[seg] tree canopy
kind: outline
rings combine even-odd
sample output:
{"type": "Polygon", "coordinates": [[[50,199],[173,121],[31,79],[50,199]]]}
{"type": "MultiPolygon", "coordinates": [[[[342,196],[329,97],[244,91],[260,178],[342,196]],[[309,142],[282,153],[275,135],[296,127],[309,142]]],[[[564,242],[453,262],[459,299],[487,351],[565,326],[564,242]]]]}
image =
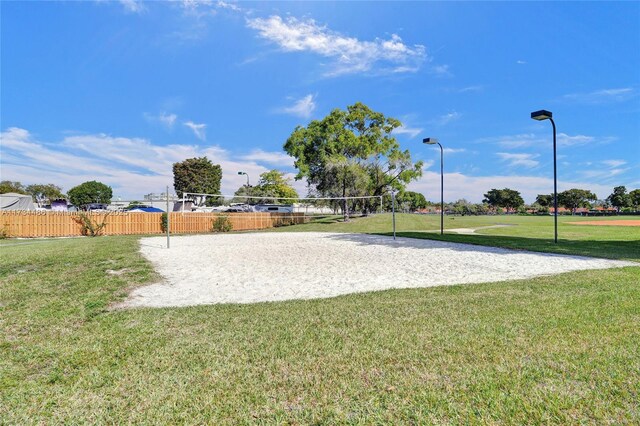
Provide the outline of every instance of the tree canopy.
{"type": "Polygon", "coordinates": [[[26,194],[26,189],[21,182],[15,181],[4,180],[0,182],[0,194],[13,193],[26,194]]]}
{"type": "Polygon", "coordinates": [[[625,186],[618,186],[614,188],[612,193],[607,197],[607,201],[619,211],[621,209],[625,207],[629,207],[631,204],[631,199],[629,195],[625,186]]]}
{"type": "MultiPolygon", "coordinates": [[[[178,196],[182,197],[184,193],[194,193],[219,194],[222,175],[222,171],[220,165],[214,164],[206,156],[199,158],[192,158],[179,162],[173,164],[174,188],[178,196]]],[[[191,195],[190,198],[194,200],[199,204],[207,197],[191,195]]],[[[214,199],[209,199],[207,203],[214,203],[214,199]]]]}
{"type": "Polygon", "coordinates": [[[558,201],[559,205],[571,210],[575,214],[576,209],[580,207],[590,207],[589,201],[593,201],[597,200],[597,196],[589,190],[578,189],[574,188],[562,192],[558,194],[558,201]]]}
{"type": "Polygon", "coordinates": [[[28,185],[25,189],[27,194],[31,195],[39,203],[51,203],[51,201],[58,199],[65,198],[65,194],[62,193],[62,188],[56,185],[52,184],[34,184],[32,185],[28,185]]]}
{"type": "Polygon", "coordinates": [[[553,194],[538,194],[536,198],[535,203],[542,207],[552,207],[553,205],[554,199],[553,194]]]}
{"type": "Polygon", "coordinates": [[[495,208],[500,207],[507,209],[507,211],[514,211],[524,205],[524,201],[519,192],[508,188],[502,189],[492,189],[485,194],[484,197],[483,202],[495,208]]]}
{"type": "Polygon", "coordinates": [[[298,195],[294,188],[289,183],[289,179],[284,177],[284,173],[277,170],[272,170],[261,174],[258,184],[255,186],[242,185],[235,193],[238,198],[234,201],[243,202],[250,201],[253,203],[284,203],[289,204],[294,202],[298,195]],[[243,198],[240,196],[265,197],[270,198],[258,199],[253,198],[249,199],[243,198]],[[282,200],[274,200],[270,197],[282,197],[282,200]]]}
{"type": "Polygon", "coordinates": [[[94,181],[87,181],[69,190],[68,193],[69,198],[72,204],[78,207],[85,209],[88,204],[95,203],[108,204],[111,202],[112,194],[112,188],[100,182],[94,181]]]}
{"type": "Polygon", "coordinates": [[[407,211],[414,212],[417,210],[426,208],[428,204],[426,199],[423,194],[411,191],[404,191],[403,193],[399,194],[398,201],[402,206],[402,209],[407,211]]]}
{"type": "MultiPolygon", "coordinates": [[[[408,150],[402,151],[397,141],[392,135],[393,130],[401,126],[400,121],[383,115],[358,102],[344,110],[335,109],[322,120],[313,120],[306,127],[298,126],[286,141],[283,149],[295,159],[295,167],[299,170],[296,179],[306,178],[307,182],[318,196],[339,197],[387,194],[390,187],[402,191],[408,183],[422,175],[422,161],[413,163],[408,150]]],[[[363,210],[376,208],[375,203],[363,203],[363,210]]],[[[345,218],[348,218],[348,203],[344,202],[345,218]]]]}
{"type": "Polygon", "coordinates": [[[631,206],[635,209],[637,210],[640,206],[640,189],[636,189],[631,191],[630,191],[629,195],[630,201],[631,206]]]}

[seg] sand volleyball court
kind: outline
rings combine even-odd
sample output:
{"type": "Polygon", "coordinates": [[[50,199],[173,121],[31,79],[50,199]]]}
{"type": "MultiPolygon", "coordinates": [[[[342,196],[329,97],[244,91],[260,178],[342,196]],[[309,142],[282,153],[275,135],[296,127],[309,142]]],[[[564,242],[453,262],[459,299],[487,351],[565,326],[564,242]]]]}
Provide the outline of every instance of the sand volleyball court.
{"type": "Polygon", "coordinates": [[[324,298],[353,293],[399,288],[411,288],[520,279],[578,270],[608,268],[636,265],[629,262],[571,256],[555,255],[425,240],[370,235],[326,233],[277,233],[218,234],[172,237],[170,250],[163,247],[166,241],[163,237],[142,238],[141,253],[152,262],[164,281],[135,289],[123,306],[128,307],[146,306],[151,307],[183,306],[224,303],[249,303],[298,299],[324,298]]]}

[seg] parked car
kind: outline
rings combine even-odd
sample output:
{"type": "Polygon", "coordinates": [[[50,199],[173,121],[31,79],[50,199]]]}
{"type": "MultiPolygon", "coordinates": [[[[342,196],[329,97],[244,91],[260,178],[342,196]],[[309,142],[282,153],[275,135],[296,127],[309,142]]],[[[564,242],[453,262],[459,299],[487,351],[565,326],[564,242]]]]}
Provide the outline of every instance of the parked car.
{"type": "Polygon", "coordinates": [[[293,213],[293,205],[266,204],[262,204],[254,206],[255,211],[260,212],[283,213],[293,213]]]}
{"type": "Polygon", "coordinates": [[[86,206],[86,210],[89,211],[98,211],[107,210],[107,204],[97,203],[91,203],[87,205],[86,206]]]}

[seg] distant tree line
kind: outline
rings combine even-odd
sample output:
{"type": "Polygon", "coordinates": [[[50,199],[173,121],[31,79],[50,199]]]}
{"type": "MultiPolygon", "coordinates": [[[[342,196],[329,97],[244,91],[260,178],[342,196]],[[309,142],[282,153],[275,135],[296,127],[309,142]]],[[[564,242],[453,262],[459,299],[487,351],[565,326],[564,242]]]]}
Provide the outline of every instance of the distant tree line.
{"type": "Polygon", "coordinates": [[[112,196],[112,188],[100,182],[94,181],[85,182],[70,189],[67,194],[64,194],[60,186],[53,184],[34,184],[25,186],[21,182],[4,180],[0,182],[0,194],[11,193],[30,195],[40,207],[50,206],[53,201],[61,199],[68,199],[75,206],[81,209],[86,210],[90,204],[110,204],[112,196]]]}
{"type": "MultiPolygon", "coordinates": [[[[61,187],[54,184],[34,184],[25,186],[21,182],[4,180],[0,182],[0,193],[15,193],[31,195],[40,206],[46,206],[56,199],[67,199],[74,205],[85,211],[93,203],[110,204],[112,197],[112,188],[100,182],[88,181],[70,189],[67,194],[63,193],[61,187]]],[[[526,205],[519,191],[508,188],[500,189],[494,188],[485,193],[482,203],[472,203],[464,199],[445,204],[445,211],[450,214],[471,215],[480,215],[505,211],[509,213],[549,213],[553,207],[553,194],[538,194],[533,204],[526,205]]],[[[616,186],[610,195],[603,199],[598,199],[597,195],[589,190],[574,188],[558,193],[558,206],[567,209],[574,215],[579,208],[596,208],[613,209],[617,212],[629,211],[634,212],[640,211],[640,189],[635,189],[628,192],[625,186],[616,186]]],[[[220,167],[204,157],[190,159],[174,164],[174,186],[179,197],[188,192],[215,194],[219,193],[222,174],[220,167]]],[[[256,186],[242,185],[235,193],[235,197],[230,201],[241,203],[245,202],[275,204],[280,203],[293,204],[299,196],[282,171],[271,170],[261,174],[256,186]]],[[[427,209],[434,211],[440,208],[440,204],[428,201],[423,194],[402,189],[396,195],[396,210],[400,212],[414,212],[427,209]]],[[[192,200],[209,205],[216,205],[225,201],[219,197],[211,197],[191,196],[192,200]]],[[[391,211],[391,194],[384,194],[382,202],[384,211],[391,211]]],[[[367,204],[354,202],[352,206],[369,209],[373,203],[379,203],[377,198],[367,204]]],[[[329,202],[315,204],[333,207],[336,211],[342,209],[342,205],[329,202]]]]}
{"type": "MultiPolygon", "coordinates": [[[[284,143],[283,150],[292,157],[297,171],[296,180],[305,179],[309,189],[307,196],[320,198],[331,197],[344,199],[325,203],[337,210],[339,207],[347,221],[351,212],[359,211],[365,214],[379,210],[381,196],[383,209],[390,210],[392,200],[390,193],[395,193],[397,211],[413,212],[425,209],[437,208],[438,204],[428,202],[422,194],[406,190],[408,184],[422,176],[423,161],[413,161],[408,150],[402,151],[392,132],[402,125],[400,121],[373,110],[359,101],[343,110],[336,108],[321,120],[313,120],[306,125],[296,127],[284,143]],[[364,196],[375,196],[371,199],[357,198],[364,196]],[[357,199],[346,200],[349,196],[357,199]]],[[[222,169],[206,157],[184,159],[173,164],[174,189],[179,197],[187,196],[199,205],[214,205],[225,202],[220,195],[206,196],[201,194],[220,194],[222,169]]],[[[474,214],[527,212],[548,213],[553,206],[553,195],[539,193],[534,203],[527,207],[519,191],[509,188],[493,189],[484,194],[482,203],[473,204],[463,199],[447,204],[445,208],[448,212],[460,214],[474,214]]],[[[68,198],[76,207],[85,208],[93,203],[109,204],[112,197],[112,188],[98,181],[85,182],[69,190],[67,194],[62,193],[62,188],[53,184],[40,184],[24,186],[19,182],[1,181],[0,193],[14,192],[31,195],[41,206],[58,198],[68,198]]],[[[640,208],[640,188],[628,192],[625,186],[618,186],[602,201],[590,190],[575,188],[558,193],[558,205],[575,213],[581,207],[613,207],[617,212],[640,208]]],[[[236,190],[233,201],[263,203],[293,202],[299,196],[282,171],[271,170],[261,174],[256,186],[243,185],[236,190]]]]}

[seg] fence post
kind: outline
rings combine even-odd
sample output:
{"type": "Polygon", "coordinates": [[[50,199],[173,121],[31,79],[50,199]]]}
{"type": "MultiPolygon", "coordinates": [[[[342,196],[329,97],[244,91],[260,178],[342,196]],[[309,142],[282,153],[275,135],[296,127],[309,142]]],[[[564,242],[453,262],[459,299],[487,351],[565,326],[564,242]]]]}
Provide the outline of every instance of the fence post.
{"type": "Polygon", "coordinates": [[[170,222],[169,201],[169,186],[167,186],[166,189],[166,219],[167,217],[166,224],[166,229],[167,245],[167,249],[171,248],[170,247],[170,222]]]}

